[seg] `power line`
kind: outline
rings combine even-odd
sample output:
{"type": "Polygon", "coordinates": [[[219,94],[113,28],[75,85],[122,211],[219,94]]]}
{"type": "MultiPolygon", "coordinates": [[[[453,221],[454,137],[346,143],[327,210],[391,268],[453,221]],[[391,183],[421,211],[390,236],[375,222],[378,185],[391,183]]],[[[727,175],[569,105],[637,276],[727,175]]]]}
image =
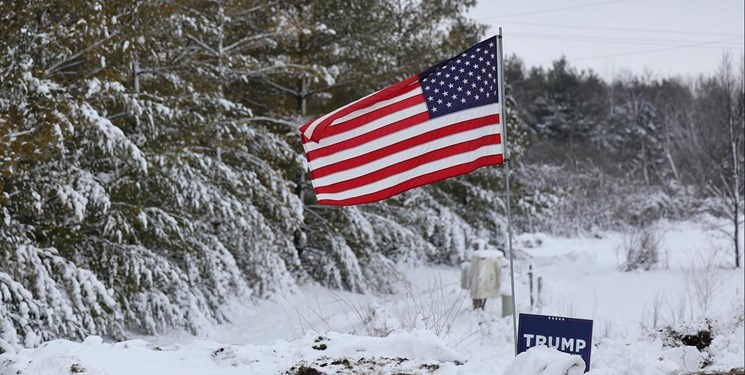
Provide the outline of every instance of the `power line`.
{"type": "MultiPolygon", "coordinates": [[[[635,55],[658,52],[677,49],[686,48],[696,47],[704,45],[719,43],[723,43],[731,41],[741,39],[739,38],[730,38],[726,39],[713,41],[697,43],[686,45],[676,46],[664,48],[653,49],[624,53],[585,57],[575,58],[569,60],[573,62],[576,61],[598,59],[616,57],[635,55]]],[[[547,62],[543,62],[533,65],[540,65],[552,62],[548,61],[547,62]]]]}
{"type": "Polygon", "coordinates": [[[554,8],[549,8],[541,10],[525,12],[509,14],[492,17],[480,18],[475,18],[478,20],[485,20],[501,18],[515,17],[529,15],[562,11],[583,8],[592,7],[614,3],[624,2],[628,0],[612,0],[610,1],[601,2],[593,3],[581,4],[573,6],[562,7],[554,8]]]}
{"type": "MultiPolygon", "coordinates": [[[[644,33],[650,33],[673,34],[679,35],[683,34],[688,35],[700,35],[723,36],[743,36],[743,34],[700,31],[695,32],[674,30],[654,29],[644,29],[632,28],[580,25],[550,24],[526,22],[512,21],[499,21],[501,23],[530,26],[577,29],[601,30],[610,31],[618,31],[644,33]]],[[[497,19],[500,17],[492,17],[497,19]]]]}
{"type": "MultiPolygon", "coordinates": [[[[629,38],[601,37],[582,35],[548,34],[526,33],[518,33],[510,33],[510,37],[535,39],[554,40],[587,43],[614,44],[645,45],[675,47],[682,47],[689,46],[692,41],[663,39],[629,38]]],[[[719,45],[721,46],[708,45],[700,46],[700,48],[714,48],[719,49],[723,48],[736,49],[743,49],[741,42],[736,45],[719,45]]],[[[709,43],[714,41],[698,41],[702,43],[709,43]]],[[[744,36],[737,39],[738,42],[745,38],[744,36]]]]}

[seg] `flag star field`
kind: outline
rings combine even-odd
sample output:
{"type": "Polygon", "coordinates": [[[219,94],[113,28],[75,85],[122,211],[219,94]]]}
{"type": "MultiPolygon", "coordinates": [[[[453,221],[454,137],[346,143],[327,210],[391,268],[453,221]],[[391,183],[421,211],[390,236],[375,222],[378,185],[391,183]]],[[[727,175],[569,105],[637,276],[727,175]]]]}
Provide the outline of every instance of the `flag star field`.
{"type": "Polygon", "coordinates": [[[421,84],[431,119],[437,117],[477,106],[498,102],[497,73],[497,58],[494,37],[474,46],[455,59],[420,74],[421,84]]]}

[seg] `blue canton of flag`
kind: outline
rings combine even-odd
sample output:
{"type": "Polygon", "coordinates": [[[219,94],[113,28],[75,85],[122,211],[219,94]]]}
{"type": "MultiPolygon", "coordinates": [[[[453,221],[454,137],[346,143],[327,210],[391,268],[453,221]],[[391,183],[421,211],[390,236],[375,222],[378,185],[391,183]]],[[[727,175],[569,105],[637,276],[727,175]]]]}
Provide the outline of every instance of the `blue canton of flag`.
{"type": "Polygon", "coordinates": [[[472,47],[454,58],[437,65],[419,74],[423,91],[430,117],[433,118],[470,108],[498,102],[497,72],[496,37],[492,37],[472,47]]]}

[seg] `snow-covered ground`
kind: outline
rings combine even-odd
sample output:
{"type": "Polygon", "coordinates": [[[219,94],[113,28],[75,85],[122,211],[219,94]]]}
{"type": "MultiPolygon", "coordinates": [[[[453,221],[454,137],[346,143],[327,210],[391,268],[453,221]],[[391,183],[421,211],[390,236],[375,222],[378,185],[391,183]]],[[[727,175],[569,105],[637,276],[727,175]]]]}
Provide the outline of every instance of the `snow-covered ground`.
{"type": "MultiPolygon", "coordinates": [[[[231,324],[217,326],[198,337],[181,332],[110,344],[92,336],[82,343],[58,340],[45,343],[41,347],[0,355],[0,374],[36,375],[70,373],[101,374],[286,374],[304,373],[353,374],[503,374],[540,374],[541,361],[555,363],[561,354],[552,350],[529,350],[534,357],[514,361],[512,316],[501,317],[501,300],[488,300],[485,310],[473,311],[468,293],[460,288],[460,268],[431,267],[406,270],[407,280],[400,280],[400,292],[395,295],[362,295],[305,285],[294,293],[236,307],[231,324]]],[[[650,271],[619,272],[625,235],[611,232],[588,238],[558,238],[540,234],[520,235],[513,241],[521,256],[515,264],[517,311],[594,320],[591,374],[676,374],[699,370],[705,362],[707,371],[743,368],[745,360],[745,332],[743,326],[744,268],[733,269],[728,237],[698,222],[662,223],[655,225],[661,238],[660,262],[650,271]],[[669,346],[660,330],[669,325],[681,333],[693,333],[710,323],[713,340],[702,352],[691,346],[669,346]],[[531,308],[527,274],[530,264],[536,277],[541,276],[543,289],[531,308]]],[[[503,290],[509,290],[509,272],[503,272],[503,290]]]]}

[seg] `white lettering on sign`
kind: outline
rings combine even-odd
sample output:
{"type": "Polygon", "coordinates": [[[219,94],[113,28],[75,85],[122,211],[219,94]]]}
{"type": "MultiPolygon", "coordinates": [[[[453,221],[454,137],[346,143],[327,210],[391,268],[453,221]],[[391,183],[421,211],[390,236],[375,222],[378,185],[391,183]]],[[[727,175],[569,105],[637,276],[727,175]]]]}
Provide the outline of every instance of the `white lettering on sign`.
{"type": "Polygon", "coordinates": [[[578,339],[576,343],[577,345],[576,344],[577,349],[575,350],[578,352],[586,347],[586,342],[583,340],[578,339]]]}
{"type": "Polygon", "coordinates": [[[532,347],[531,342],[531,341],[534,336],[535,335],[529,334],[524,334],[524,336],[526,339],[527,340],[526,347],[532,347]]]}
{"type": "Polygon", "coordinates": [[[570,339],[562,338],[561,350],[567,350],[572,351],[574,346],[574,339],[570,339]]]}
{"type": "Polygon", "coordinates": [[[546,342],[546,337],[542,335],[536,335],[536,345],[544,345],[546,342]]]}
{"type": "Polygon", "coordinates": [[[523,336],[526,340],[526,349],[533,346],[544,345],[567,352],[573,352],[577,353],[586,347],[586,340],[560,337],[527,334],[523,334],[523,336]],[[531,341],[535,338],[535,345],[531,345],[531,341]]]}

